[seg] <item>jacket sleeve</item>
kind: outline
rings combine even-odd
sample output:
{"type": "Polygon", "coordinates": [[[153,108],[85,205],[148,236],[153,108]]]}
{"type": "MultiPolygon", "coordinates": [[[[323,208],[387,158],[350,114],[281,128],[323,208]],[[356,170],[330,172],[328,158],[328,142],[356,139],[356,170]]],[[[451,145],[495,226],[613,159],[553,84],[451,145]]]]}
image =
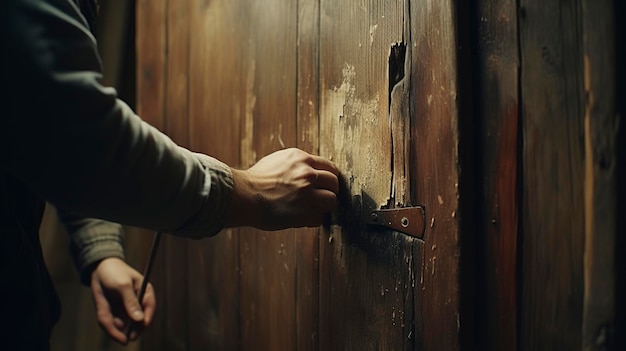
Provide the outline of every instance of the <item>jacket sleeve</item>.
{"type": "Polygon", "coordinates": [[[0,11],[3,51],[1,68],[3,84],[11,89],[1,96],[3,112],[0,116],[0,151],[5,162],[1,165],[57,207],[80,216],[97,218],[193,238],[199,238],[216,234],[223,226],[233,186],[232,174],[229,167],[216,159],[179,147],[166,136],[140,119],[127,105],[117,98],[115,89],[101,86],[101,67],[95,41],[76,7],[68,0],[3,0],[0,11]]]}
{"type": "Polygon", "coordinates": [[[74,263],[78,271],[80,277],[80,281],[85,285],[89,285],[92,271],[95,264],[106,258],[115,257],[125,260],[123,244],[124,234],[123,227],[118,224],[98,219],[76,216],[57,208],[57,215],[68,232],[70,240],[70,252],[74,263]]]}

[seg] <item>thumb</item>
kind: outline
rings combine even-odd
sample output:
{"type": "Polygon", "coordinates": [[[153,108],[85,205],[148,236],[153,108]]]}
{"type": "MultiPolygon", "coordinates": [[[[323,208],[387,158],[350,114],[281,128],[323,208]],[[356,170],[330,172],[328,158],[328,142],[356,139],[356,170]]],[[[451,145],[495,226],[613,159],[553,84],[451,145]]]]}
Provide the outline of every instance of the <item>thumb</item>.
{"type": "Polygon", "coordinates": [[[137,322],[144,320],[144,314],[138,300],[136,295],[133,289],[129,287],[129,288],[122,290],[122,297],[127,314],[131,317],[131,319],[137,322]]]}

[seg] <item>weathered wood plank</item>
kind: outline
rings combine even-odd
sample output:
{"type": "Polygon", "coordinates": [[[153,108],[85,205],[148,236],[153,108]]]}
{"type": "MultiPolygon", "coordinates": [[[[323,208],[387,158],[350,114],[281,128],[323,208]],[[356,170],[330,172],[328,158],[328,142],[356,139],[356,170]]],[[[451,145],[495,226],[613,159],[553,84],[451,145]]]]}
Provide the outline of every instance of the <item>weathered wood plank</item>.
{"type": "MultiPolygon", "coordinates": [[[[241,119],[244,103],[241,99],[243,95],[242,58],[244,44],[240,41],[245,25],[245,14],[241,1],[192,1],[188,9],[188,19],[191,27],[189,37],[189,112],[190,147],[194,150],[206,153],[232,165],[239,164],[239,144],[241,119]]],[[[188,276],[189,322],[188,326],[189,350],[238,350],[240,345],[238,230],[224,230],[215,237],[188,244],[188,276]]]]}
{"type": "Polygon", "coordinates": [[[137,73],[137,112],[146,122],[163,131],[165,122],[164,108],[165,100],[165,92],[166,38],[166,10],[167,0],[136,0],[139,11],[136,12],[136,33],[137,37],[136,46],[138,66],[137,73]]]}
{"type": "MultiPolygon", "coordinates": [[[[189,147],[189,56],[190,26],[188,18],[190,5],[188,0],[169,0],[167,4],[166,62],[165,113],[165,132],[178,144],[185,147],[189,147]]],[[[165,295],[160,298],[160,306],[165,316],[165,331],[163,349],[172,350],[187,350],[188,340],[188,293],[186,288],[188,279],[187,244],[186,239],[165,235],[160,248],[163,252],[163,266],[165,270],[165,284],[164,289],[165,295]]]]}
{"type": "Polygon", "coordinates": [[[584,153],[582,51],[580,1],[565,2],[553,1],[521,0],[519,12],[521,52],[521,88],[523,129],[522,234],[523,246],[521,320],[519,339],[521,350],[575,350],[581,347],[583,287],[583,255],[585,223],[583,186],[584,176],[584,153]]]}
{"type": "Polygon", "coordinates": [[[408,93],[401,87],[393,91],[403,78],[401,72],[408,58],[404,54],[396,56],[391,45],[403,46],[409,38],[403,34],[408,14],[403,2],[389,1],[369,3],[322,1],[320,7],[320,153],[336,162],[342,173],[343,188],[338,222],[320,237],[320,350],[393,350],[412,349],[415,336],[413,327],[414,251],[416,240],[399,233],[365,227],[364,222],[370,210],[383,206],[409,205],[412,199],[407,196],[408,180],[402,175],[407,156],[404,152],[394,155],[395,150],[404,150],[405,135],[402,124],[408,123],[403,101],[408,93]]]}
{"type": "MultiPolygon", "coordinates": [[[[320,13],[318,0],[298,0],[297,43],[297,132],[296,146],[308,152],[315,154],[319,154],[319,25],[320,13]]],[[[319,242],[320,238],[319,228],[299,230],[296,236],[296,270],[296,350],[309,351],[319,350],[319,242]]]]}
{"type": "Polygon", "coordinates": [[[410,16],[411,26],[412,63],[411,128],[412,143],[411,148],[411,197],[425,205],[427,224],[424,244],[420,246],[414,265],[417,277],[415,303],[417,348],[423,350],[455,350],[460,348],[460,274],[459,270],[460,244],[459,209],[459,122],[457,73],[457,45],[454,1],[442,1],[433,3],[412,3],[410,16]]]}
{"type": "Polygon", "coordinates": [[[617,276],[616,251],[618,214],[617,176],[619,115],[616,108],[616,31],[614,11],[614,2],[582,0],[582,7],[585,101],[584,125],[585,147],[584,209],[585,213],[584,288],[582,338],[582,350],[604,350],[616,348],[614,337],[616,317],[616,282],[617,276]]]}
{"type": "Polygon", "coordinates": [[[517,252],[519,203],[518,188],[519,105],[519,58],[517,24],[517,2],[512,0],[492,1],[477,1],[477,11],[473,20],[476,30],[476,60],[478,69],[475,73],[477,104],[476,108],[479,124],[477,134],[481,161],[480,177],[477,183],[482,185],[482,191],[478,198],[481,205],[480,210],[479,229],[476,242],[482,243],[475,258],[481,263],[477,271],[481,278],[478,296],[481,310],[477,314],[480,349],[497,350],[515,350],[517,342],[517,252]]]}
{"type": "MultiPolygon", "coordinates": [[[[166,12],[167,0],[137,0],[136,23],[136,42],[137,68],[136,75],[137,113],[141,118],[162,131],[165,129],[165,116],[164,111],[166,78],[165,74],[166,60],[166,12]]],[[[150,328],[146,330],[141,340],[141,348],[147,350],[157,349],[162,343],[165,332],[165,324],[166,314],[157,310],[163,306],[158,305],[155,318],[150,328]]],[[[159,305],[159,298],[165,296],[165,270],[163,252],[157,257],[151,279],[159,305]]],[[[151,232],[132,229],[127,232],[127,241],[133,241],[142,236],[142,242],[139,250],[145,253],[149,252],[151,232]]],[[[147,255],[133,265],[139,272],[143,272],[147,255]]],[[[127,243],[126,251],[134,249],[132,244],[127,243]]]]}
{"type": "Polygon", "coordinates": [[[626,251],[626,237],[620,233],[626,233],[626,216],[622,215],[626,212],[626,182],[623,181],[626,177],[626,66],[618,63],[626,62],[626,2],[614,2],[615,30],[615,40],[616,54],[615,59],[616,105],[619,122],[617,141],[616,173],[617,185],[617,201],[616,205],[617,221],[617,233],[615,250],[616,256],[616,295],[615,306],[616,313],[615,326],[615,350],[626,349],[626,303],[626,299],[618,298],[626,295],[626,255],[622,254],[626,251]]]}
{"type": "MultiPolygon", "coordinates": [[[[297,2],[288,0],[244,2],[247,33],[245,44],[243,72],[246,80],[245,92],[241,97],[248,102],[245,108],[241,150],[241,158],[244,167],[250,166],[261,157],[279,149],[296,145],[297,89],[296,47],[297,43],[297,2]]],[[[289,350],[296,348],[297,325],[296,320],[297,253],[295,231],[266,232],[242,228],[240,240],[241,286],[240,309],[242,321],[242,349],[289,350]]]]}

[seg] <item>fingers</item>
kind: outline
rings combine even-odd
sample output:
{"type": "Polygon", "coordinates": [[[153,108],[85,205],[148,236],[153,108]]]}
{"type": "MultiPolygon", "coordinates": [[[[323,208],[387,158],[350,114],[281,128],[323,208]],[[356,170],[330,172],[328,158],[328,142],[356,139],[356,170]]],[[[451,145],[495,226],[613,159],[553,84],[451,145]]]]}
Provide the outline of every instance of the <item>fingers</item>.
{"type": "Polygon", "coordinates": [[[125,327],[125,323],[124,322],[121,318],[117,317],[114,317],[113,319],[113,323],[115,327],[121,331],[125,327]]]}
{"type": "Polygon", "coordinates": [[[121,288],[119,292],[121,296],[125,310],[128,315],[133,321],[138,322],[143,321],[144,317],[144,313],[141,307],[137,298],[136,294],[140,287],[141,283],[141,279],[136,279],[136,277],[133,281],[134,286],[128,285],[121,288]]]}
{"type": "Polygon", "coordinates": [[[148,283],[140,306],[136,293],[140,290],[143,278],[140,274],[118,258],[110,258],[101,261],[92,274],[92,281],[91,285],[99,324],[111,338],[124,345],[138,337],[142,330],[150,324],[154,315],[156,303],[154,288],[148,283]]]}
{"type": "Polygon", "coordinates": [[[148,283],[142,301],[142,306],[144,318],[139,321],[131,321],[127,320],[126,323],[122,322],[124,334],[128,336],[129,341],[135,341],[143,331],[145,329],[151,324],[154,315],[156,304],[154,289],[152,284],[148,283]]]}
{"type": "Polygon", "coordinates": [[[148,283],[142,302],[143,309],[144,315],[144,321],[143,323],[145,327],[149,326],[152,321],[155,312],[156,306],[156,301],[154,289],[152,284],[148,283]]]}
{"type": "Polygon", "coordinates": [[[316,209],[322,214],[336,210],[337,206],[337,197],[336,193],[328,190],[322,189],[313,189],[313,203],[316,209]]]}
{"type": "Polygon", "coordinates": [[[321,189],[325,189],[330,191],[336,194],[339,190],[339,181],[337,176],[333,173],[329,171],[324,170],[316,171],[317,176],[313,184],[316,188],[321,189]]]}
{"type": "Polygon", "coordinates": [[[99,284],[92,284],[92,292],[96,309],[96,315],[99,324],[111,338],[122,344],[126,344],[128,340],[123,332],[124,323],[119,317],[114,317],[111,311],[111,307],[99,284]]]}
{"type": "Polygon", "coordinates": [[[312,155],[311,154],[311,159],[312,161],[311,166],[316,169],[321,170],[327,171],[335,175],[339,175],[339,171],[336,165],[331,161],[327,159],[320,156],[312,155]]]}
{"type": "Polygon", "coordinates": [[[313,204],[315,209],[319,210],[321,214],[313,222],[315,227],[323,222],[323,213],[334,211],[337,207],[337,194],[339,191],[339,181],[338,177],[339,171],[334,163],[322,157],[313,155],[312,156],[313,163],[311,165],[316,171],[316,177],[313,183],[314,188],[313,193],[313,204]]]}

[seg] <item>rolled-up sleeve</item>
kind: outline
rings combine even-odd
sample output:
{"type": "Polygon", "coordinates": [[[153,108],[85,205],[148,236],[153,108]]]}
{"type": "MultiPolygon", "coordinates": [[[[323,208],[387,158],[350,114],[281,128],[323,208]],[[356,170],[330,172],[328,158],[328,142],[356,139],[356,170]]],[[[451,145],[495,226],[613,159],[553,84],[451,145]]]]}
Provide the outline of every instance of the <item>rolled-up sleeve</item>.
{"type": "Polygon", "coordinates": [[[162,231],[185,237],[198,238],[214,235],[223,227],[233,185],[232,175],[228,166],[213,158],[179,147],[161,132],[144,122],[123,102],[117,98],[115,90],[100,85],[101,67],[95,41],[75,7],[68,0],[2,0],[2,80],[9,89],[2,97],[3,112],[0,118],[1,152],[5,160],[2,167],[20,179],[56,206],[74,214],[162,231]]]}
{"type": "Polygon", "coordinates": [[[116,257],[121,259],[125,258],[123,246],[124,230],[120,224],[110,222],[98,219],[76,216],[66,212],[61,209],[57,209],[58,216],[70,235],[70,253],[79,274],[81,283],[89,285],[92,270],[97,263],[106,258],[116,257]]]}

